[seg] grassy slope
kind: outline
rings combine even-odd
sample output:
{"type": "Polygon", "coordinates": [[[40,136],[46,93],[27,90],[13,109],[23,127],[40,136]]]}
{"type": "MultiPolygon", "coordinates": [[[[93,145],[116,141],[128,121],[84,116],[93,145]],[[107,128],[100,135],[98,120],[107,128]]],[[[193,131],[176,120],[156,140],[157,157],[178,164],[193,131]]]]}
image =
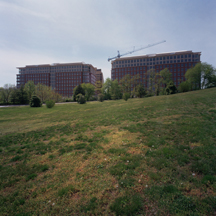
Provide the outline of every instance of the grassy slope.
{"type": "Polygon", "coordinates": [[[150,215],[156,213],[160,215],[213,215],[216,210],[216,144],[216,88],[204,90],[181,94],[140,99],[131,99],[126,102],[122,100],[117,101],[91,102],[84,105],[72,104],[56,105],[53,109],[24,107],[0,108],[0,211],[2,215],[30,215],[35,214],[46,215],[83,214],[106,215],[143,214],[150,215]]]}

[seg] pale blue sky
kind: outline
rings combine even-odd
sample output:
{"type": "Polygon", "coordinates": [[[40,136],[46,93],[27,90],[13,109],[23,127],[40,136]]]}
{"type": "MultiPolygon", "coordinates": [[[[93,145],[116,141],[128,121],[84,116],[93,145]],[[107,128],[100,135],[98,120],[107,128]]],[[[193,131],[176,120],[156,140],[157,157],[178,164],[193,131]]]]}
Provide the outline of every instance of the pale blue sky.
{"type": "Polygon", "coordinates": [[[122,53],[132,50],[134,46],[137,48],[163,40],[168,42],[134,53],[133,55],[137,55],[185,50],[202,51],[201,61],[209,63],[216,67],[216,0],[0,0],[0,87],[7,83],[15,84],[18,71],[16,67],[34,64],[80,62],[89,63],[98,68],[102,69],[105,78],[111,77],[110,69],[112,64],[106,60],[109,57],[117,56],[117,49],[122,53]]]}

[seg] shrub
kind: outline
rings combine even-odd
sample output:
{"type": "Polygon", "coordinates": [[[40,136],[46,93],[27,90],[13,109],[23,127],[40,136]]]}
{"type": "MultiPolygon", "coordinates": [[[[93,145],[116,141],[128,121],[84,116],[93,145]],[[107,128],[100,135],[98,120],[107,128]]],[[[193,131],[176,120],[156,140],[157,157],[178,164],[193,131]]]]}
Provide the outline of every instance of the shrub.
{"type": "Polygon", "coordinates": [[[54,107],[55,103],[56,102],[52,100],[48,100],[47,102],[46,100],[46,106],[47,108],[51,108],[54,107]]]}
{"type": "Polygon", "coordinates": [[[167,95],[174,94],[177,92],[177,89],[173,82],[174,81],[170,81],[167,85],[165,90],[167,95]]]}
{"type": "Polygon", "coordinates": [[[183,81],[185,82],[181,82],[178,88],[178,91],[181,92],[186,92],[190,91],[191,87],[190,83],[187,81],[183,81]]]}
{"type": "Polygon", "coordinates": [[[123,95],[123,99],[126,101],[130,98],[130,94],[128,93],[124,93],[123,95]]]}
{"type": "Polygon", "coordinates": [[[76,97],[76,101],[80,104],[85,104],[86,102],[85,96],[80,93],[80,95],[79,93],[76,97]]]}
{"type": "Polygon", "coordinates": [[[31,97],[33,98],[30,99],[30,104],[29,102],[30,107],[41,107],[42,106],[42,102],[41,102],[40,98],[35,95],[31,97]]]}
{"type": "Polygon", "coordinates": [[[78,94],[81,94],[85,96],[85,91],[80,84],[79,85],[75,87],[73,91],[74,93],[73,97],[74,95],[74,101],[78,100],[77,99],[78,94]]]}
{"type": "Polygon", "coordinates": [[[104,95],[102,94],[98,94],[98,101],[103,102],[104,100],[104,95]]]}

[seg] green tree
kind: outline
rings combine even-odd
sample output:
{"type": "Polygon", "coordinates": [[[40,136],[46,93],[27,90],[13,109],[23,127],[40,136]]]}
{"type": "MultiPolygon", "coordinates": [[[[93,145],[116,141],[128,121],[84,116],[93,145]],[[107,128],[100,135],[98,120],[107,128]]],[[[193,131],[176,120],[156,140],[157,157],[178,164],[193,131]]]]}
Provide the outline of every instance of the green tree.
{"type": "Polygon", "coordinates": [[[94,85],[93,85],[90,83],[82,83],[81,86],[84,90],[85,92],[85,97],[88,102],[90,98],[90,97],[94,95],[95,93],[95,89],[94,85]]]}
{"type": "Polygon", "coordinates": [[[189,82],[187,80],[185,81],[180,83],[179,88],[178,86],[178,91],[181,92],[186,92],[190,91],[191,86],[189,82]]]}
{"type": "Polygon", "coordinates": [[[126,75],[120,80],[120,84],[123,94],[126,93],[130,94],[131,96],[132,82],[130,74],[128,74],[126,75]]]}
{"type": "Polygon", "coordinates": [[[141,75],[137,74],[131,77],[131,82],[132,94],[133,98],[135,96],[137,96],[137,88],[141,81],[140,76],[141,75]]]}
{"type": "Polygon", "coordinates": [[[77,101],[76,98],[78,94],[81,94],[85,96],[85,91],[80,84],[74,88],[73,93],[74,101],[77,101]]]}
{"type": "Polygon", "coordinates": [[[154,94],[155,86],[155,78],[156,72],[155,74],[155,69],[151,69],[147,71],[147,85],[148,93],[149,95],[153,95],[154,94]]]}
{"type": "Polygon", "coordinates": [[[25,85],[24,90],[27,92],[29,100],[30,100],[35,93],[35,87],[34,82],[30,80],[31,81],[28,81],[25,85]]]}
{"type": "Polygon", "coordinates": [[[95,91],[97,95],[101,93],[102,91],[102,82],[98,80],[97,82],[96,80],[95,87],[95,91]]]}
{"type": "Polygon", "coordinates": [[[111,90],[112,80],[109,78],[107,78],[102,87],[102,92],[104,96],[105,99],[111,99],[111,90]]]}
{"type": "Polygon", "coordinates": [[[44,102],[48,100],[52,99],[52,92],[53,92],[51,87],[45,85],[40,83],[38,83],[35,87],[35,94],[40,98],[42,102],[44,102]]]}
{"type": "Polygon", "coordinates": [[[205,63],[199,63],[201,68],[202,78],[201,76],[202,82],[202,88],[207,88],[212,86],[216,86],[214,81],[216,76],[215,73],[216,75],[216,70],[212,65],[205,63]]]}
{"type": "Polygon", "coordinates": [[[172,75],[168,69],[166,68],[160,71],[160,77],[161,77],[160,81],[164,86],[166,89],[167,84],[171,82],[169,81],[172,81],[172,75]]]}
{"type": "Polygon", "coordinates": [[[41,107],[42,106],[42,102],[40,98],[38,96],[34,95],[33,94],[32,98],[31,98],[29,103],[30,107],[41,107]]]}
{"type": "Polygon", "coordinates": [[[8,104],[10,100],[10,97],[14,88],[15,88],[15,86],[10,84],[5,84],[3,88],[2,87],[0,94],[1,92],[1,96],[3,103],[4,103],[8,104]]]}
{"type": "Polygon", "coordinates": [[[141,84],[139,84],[136,88],[136,96],[140,98],[144,97],[146,94],[146,92],[144,86],[141,84]]]}
{"type": "Polygon", "coordinates": [[[26,91],[25,90],[23,85],[21,85],[20,89],[18,89],[14,88],[11,94],[11,98],[10,99],[13,104],[27,104],[29,103],[29,99],[26,91]]]}
{"type": "Polygon", "coordinates": [[[117,99],[121,99],[122,97],[121,89],[119,84],[118,83],[117,79],[111,82],[111,91],[110,89],[111,95],[111,99],[113,100],[117,99]]]}
{"type": "Polygon", "coordinates": [[[185,74],[186,79],[190,84],[190,90],[194,90],[201,89],[201,79],[202,71],[202,67],[201,63],[196,64],[194,67],[193,67],[187,70],[187,72],[185,74]]]}

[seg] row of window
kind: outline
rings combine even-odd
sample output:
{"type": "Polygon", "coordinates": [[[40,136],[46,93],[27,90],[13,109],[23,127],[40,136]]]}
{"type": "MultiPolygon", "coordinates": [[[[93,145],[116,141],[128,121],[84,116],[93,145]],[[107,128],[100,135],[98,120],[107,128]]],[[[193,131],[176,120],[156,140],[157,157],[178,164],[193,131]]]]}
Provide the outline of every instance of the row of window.
{"type": "Polygon", "coordinates": [[[121,64],[128,63],[145,62],[155,61],[164,60],[181,59],[191,59],[191,58],[195,59],[199,58],[199,55],[197,54],[192,54],[194,55],[188,54],[184,54],[186,55],[176,55],[172,56],[172,55],[160,57],[147,57],[138,59],[124,60],[118,60],[113,62],[113,64],[121,64]]]}
{"type": "MultiPolygon", "coordinates": [[[[172,61],[173,60],[169,61],[163,61],[157,62],[143,63],[129,64],[115,65],[114,64],[112,68],[114,69],[115,68],[130,67],[143,66],[156,65],[161,64],[165,64],[180,63],[189,62],[191,65],[191,61],[183,60],[176,60],[172,61]]],[[[197,59],[192,62],[199,62],[199,59],[197,59]]]]}

